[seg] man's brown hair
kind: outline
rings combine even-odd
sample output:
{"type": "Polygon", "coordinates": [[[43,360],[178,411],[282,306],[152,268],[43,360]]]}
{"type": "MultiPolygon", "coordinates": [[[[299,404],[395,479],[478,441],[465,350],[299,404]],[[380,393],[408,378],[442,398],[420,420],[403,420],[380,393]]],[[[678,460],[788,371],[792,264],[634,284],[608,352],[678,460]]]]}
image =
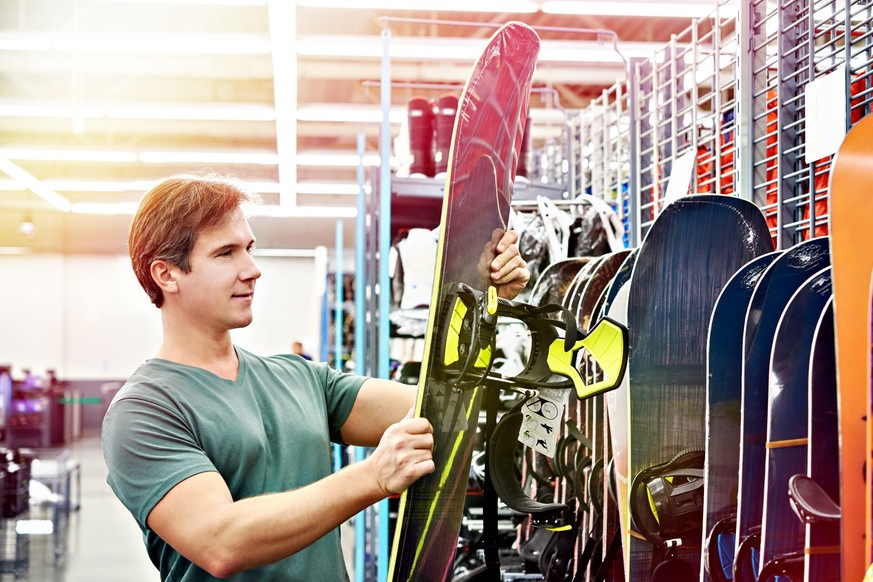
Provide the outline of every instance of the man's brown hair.
{"type": "Polygon", "coordinates": [[[257,198],[226,178],[210,175],[180,175],[168,178],[145,194],[133,219],[129,236],[129,254],[136,277],[157,308],[162,306],[164,298],[160,288],[151,276],[150,267],[154,260],[165,260],[186,272],[190,272],[190,255],[199,233],[222,225],[242,202],[256,202],[257,198]]]}

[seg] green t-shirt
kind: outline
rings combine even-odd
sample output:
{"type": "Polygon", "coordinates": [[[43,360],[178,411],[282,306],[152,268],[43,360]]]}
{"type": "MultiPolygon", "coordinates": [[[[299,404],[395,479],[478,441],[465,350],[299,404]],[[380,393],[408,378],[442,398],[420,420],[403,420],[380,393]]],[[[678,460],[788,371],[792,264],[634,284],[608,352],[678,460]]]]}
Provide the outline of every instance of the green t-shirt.
{"type": "MultiPolygon", "coordinates": [[[[234,500],[299,488],[327,476],[331,471],[330,441],[340,442],[340,429],[351,410],[360,386],[366,378],[340,373],[323,364],[312,363],[292,354],[260,358],[238,347],[239,370],[236,382],[223,379],[205,370],[160,359],[149,360],[137,370],[115,397],[103,422],[102,447],[108,470],[107,483],[139,523],[150,558],[160,571],[163,580],[178,582],[213,580],[207,572],[188,561],[146,526],[149,511],[179,482],[200,472],[217,471],[225,480],[234,500]]],[[[334,530],[303,550],[279,562],[232,576],[235,581],[348,580],[343,559],[338,530],[334,530]]]]}

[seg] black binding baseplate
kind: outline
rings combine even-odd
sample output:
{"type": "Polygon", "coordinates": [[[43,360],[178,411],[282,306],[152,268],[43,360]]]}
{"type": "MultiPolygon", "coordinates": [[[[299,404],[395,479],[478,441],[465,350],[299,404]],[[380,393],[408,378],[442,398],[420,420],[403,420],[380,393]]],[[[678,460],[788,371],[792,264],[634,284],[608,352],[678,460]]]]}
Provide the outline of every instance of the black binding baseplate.
{"type": "Polygon", "coordinates": [[[626,369],[628,353],[627,328],[609,318],[602,318],[587,335],[581,331],[570,311],[559,305],[534,306],[497,297],[496,288],[492,286],[484,293],[461,283],[446,297],[444,331],[440,339],[441,375],[457,388],[474,388],[486,380],[499,387],[542,389],[574,389],[577,397],[583,399],[603,393],[618,387],[626,369]],[[530,354],[523,370],[513,377],[507,377],[492,370],[498,317],[508,317],[523,322],[529,330],[531,339],[530,354]],[[603,372],[599,379],[587,384],[578,370],[577,363],[583,347],[603,372]]]}

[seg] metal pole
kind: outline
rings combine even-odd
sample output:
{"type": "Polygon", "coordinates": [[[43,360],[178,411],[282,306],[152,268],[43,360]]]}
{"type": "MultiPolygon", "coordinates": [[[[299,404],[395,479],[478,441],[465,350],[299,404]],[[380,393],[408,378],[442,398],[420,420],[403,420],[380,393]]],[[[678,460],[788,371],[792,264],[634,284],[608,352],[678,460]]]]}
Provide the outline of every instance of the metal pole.
{"type": "MultiPolygon", "coordinates": [[[[334,320],[335,324],[334,345],[334,365],[337,370],[342,370],[343,315],[343,223],[341,219],[336,220],[336,241],[335,294],[334,320]]],[[[338,444],[333,444],[333,454],[334,473],[342,468],[342,447],[338,444]]]]}
{"type": "MultiPolygon", "coordinates": [[[[383,50],[381,60],[381,80],[380,92],[382,111],[382,118],[380,130],[380,155],[381,161],[380,176],[379,259],[379,377],[385,379],[389,378],[389,318],[390,282],[388,266],[388,257],[390,248],[391,206],[391,172],[390,167],[391,145],[391,132],[389,115],[391,106],[391,85],[390,32],[386,27],[382,32],[383,50]]],[[[380,501],[378,508],[379,518],[378,537],[379,543],[377,580],[387,581],[390,550],[388,542],[389,520],[388,499],[380,501]]]]}
{"type": "MultiPolygon", "coordinates": [[[[355,372],[362,375],[365,369],[364,360],[364,349],[366,317],[364,300],[365,296],[365,233],[366,229],[365,190],[365,170],[363,159],[365,152],[365,138],[363,133],[359,133],[357,139],[357,151],[359,162],[357,169],[357,181],[359,189],[357,203],[355,261],[355,372]]],[[[355,531],[354,577],[356,582],[365,582],[366,512],[373,511],[369,508],[356,515],[354,525],[355,531]]],[[[355,462],[363,461],[366,455],[365,447],[355,447],[354,454],[355,462]]]]}

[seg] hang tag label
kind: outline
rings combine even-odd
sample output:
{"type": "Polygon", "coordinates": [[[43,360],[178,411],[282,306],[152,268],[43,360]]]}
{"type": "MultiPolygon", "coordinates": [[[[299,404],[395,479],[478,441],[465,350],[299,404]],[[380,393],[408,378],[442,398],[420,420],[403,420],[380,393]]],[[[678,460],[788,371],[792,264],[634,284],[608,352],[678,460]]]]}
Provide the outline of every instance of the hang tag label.
{"type": "Polygon", "coordinates": [[[519,433],[519,441],[530,448],[551,458],[555,455],[561,420],[564,413],[565,403],[561,400],[549,397],[541,393],[528,400],[522,407],[523,420],[519,433]]]}

